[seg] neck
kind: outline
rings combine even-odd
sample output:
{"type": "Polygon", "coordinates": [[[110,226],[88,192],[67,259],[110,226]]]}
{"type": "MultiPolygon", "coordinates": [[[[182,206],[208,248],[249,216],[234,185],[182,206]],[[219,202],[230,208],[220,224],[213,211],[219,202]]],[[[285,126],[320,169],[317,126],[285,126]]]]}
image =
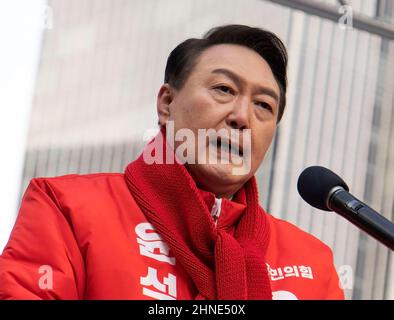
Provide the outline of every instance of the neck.
{"type": "Polygon", "coordinates": [[[218,188],[216,184],[214,187],[212,183],[201,183],[198,181],[194,180],[199,188],[204,190],[210,192],[215,195],[216,198],[225,198],[231,200],[236,192],[240,189],[241,189],[243,185],[232,188],[226,187],[228,188],[218,188]]]}

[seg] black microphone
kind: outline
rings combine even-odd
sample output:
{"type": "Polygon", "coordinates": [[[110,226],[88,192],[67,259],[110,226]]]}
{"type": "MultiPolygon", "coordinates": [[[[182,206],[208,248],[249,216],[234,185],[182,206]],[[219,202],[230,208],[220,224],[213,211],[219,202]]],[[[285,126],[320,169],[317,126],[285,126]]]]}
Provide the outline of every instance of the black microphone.
{"type": "Polygon", "coordinates": [[[299,177],[297,184],[298,192],[305,201],[312,206],[325,211],[334,211],[339,214],[388,247],[394,251],[394,224],[385,218],[377,212],[359,200],[349,193],[349,189],[346,183],[337,175],[329,169],[319,166],[312,166],[305,169],[299,177]]]}

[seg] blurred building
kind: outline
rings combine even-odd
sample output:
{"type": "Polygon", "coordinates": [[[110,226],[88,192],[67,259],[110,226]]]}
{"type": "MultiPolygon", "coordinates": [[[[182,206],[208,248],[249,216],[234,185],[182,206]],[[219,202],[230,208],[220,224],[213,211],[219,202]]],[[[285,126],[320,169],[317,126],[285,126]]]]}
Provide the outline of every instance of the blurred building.
{"type": "Polygon", "coordinates": [[[354,25],[352,30],[329,18],[345,1],[191,0],[67,0],[52,0],[47,3],[53,11],[53,28],[45,31],[30,126],[21,195],[32,177],[95,172],[122,172],[127,164],[137,156],[145,142],[142,138],[145,131],[156,127],[156,94],[163,81],[165,62],[170,51],[180,42],[191,37],[199,37],[213,26],[230,23],[239,23],[267,28],[280,36],[287,45],[290,60],[288,102],[286,111],[272,146],[258,175],[262,204],[274,216],[290,221],[319,238],[333,248],[336,266],[341,277],[348,279],[344,282],[347,298],[360,299],[375,299],[394,298],[394,255],[385,247],[337,215],[312,209],[299,196],[296,189],[297,178],[303,169],[310,165],[327,166],[342,176],[351,188],[352,193],[392,220],[394,205],[394,107],[393,101],[394,51],[392,37],[385,35],[393,30],[393,1],[367,1],[355,0],[350,3],[353,18],[360,17],[367,22],[378,23],[377,29],[354,25]]]}

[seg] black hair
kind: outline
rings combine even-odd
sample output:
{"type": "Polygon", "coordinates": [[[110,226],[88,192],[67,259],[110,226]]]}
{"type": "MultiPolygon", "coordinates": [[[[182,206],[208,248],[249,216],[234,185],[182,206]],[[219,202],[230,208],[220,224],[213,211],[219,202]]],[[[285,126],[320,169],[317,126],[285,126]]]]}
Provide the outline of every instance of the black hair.
{"type": "Polygon", "coordinates": [[[197,63],[199,57],[203,51],[212,46],[219,44],[235,44],[247,47],[258,53],[269,65],[280,89],[279,109],[277,123],[282,118],[286,103],[287,75],[287,64],[288,60],[286,48],[281,40],[272,32],[260,28],[234,24],[230,25],[219,26],[211,29],[200,39],[194,38],[188,39],[179,44],[170,54],[167,60],[164,82],[169,84],[176,89],[181,89],[197,63]]]}

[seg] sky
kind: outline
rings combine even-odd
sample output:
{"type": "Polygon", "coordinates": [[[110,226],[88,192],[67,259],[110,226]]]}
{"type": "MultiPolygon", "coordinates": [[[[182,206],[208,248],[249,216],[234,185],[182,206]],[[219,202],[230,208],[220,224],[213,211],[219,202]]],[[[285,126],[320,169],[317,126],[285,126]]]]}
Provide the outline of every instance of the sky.
{"type": "Polygon", "coordinates": [[[8,239],[16,218],[22,174],[26,142],[35,81],[39,60],[43,31],[47,28],[53,27],[50,9],[44,0],[0,0],[0,254],[8,239]]]}

